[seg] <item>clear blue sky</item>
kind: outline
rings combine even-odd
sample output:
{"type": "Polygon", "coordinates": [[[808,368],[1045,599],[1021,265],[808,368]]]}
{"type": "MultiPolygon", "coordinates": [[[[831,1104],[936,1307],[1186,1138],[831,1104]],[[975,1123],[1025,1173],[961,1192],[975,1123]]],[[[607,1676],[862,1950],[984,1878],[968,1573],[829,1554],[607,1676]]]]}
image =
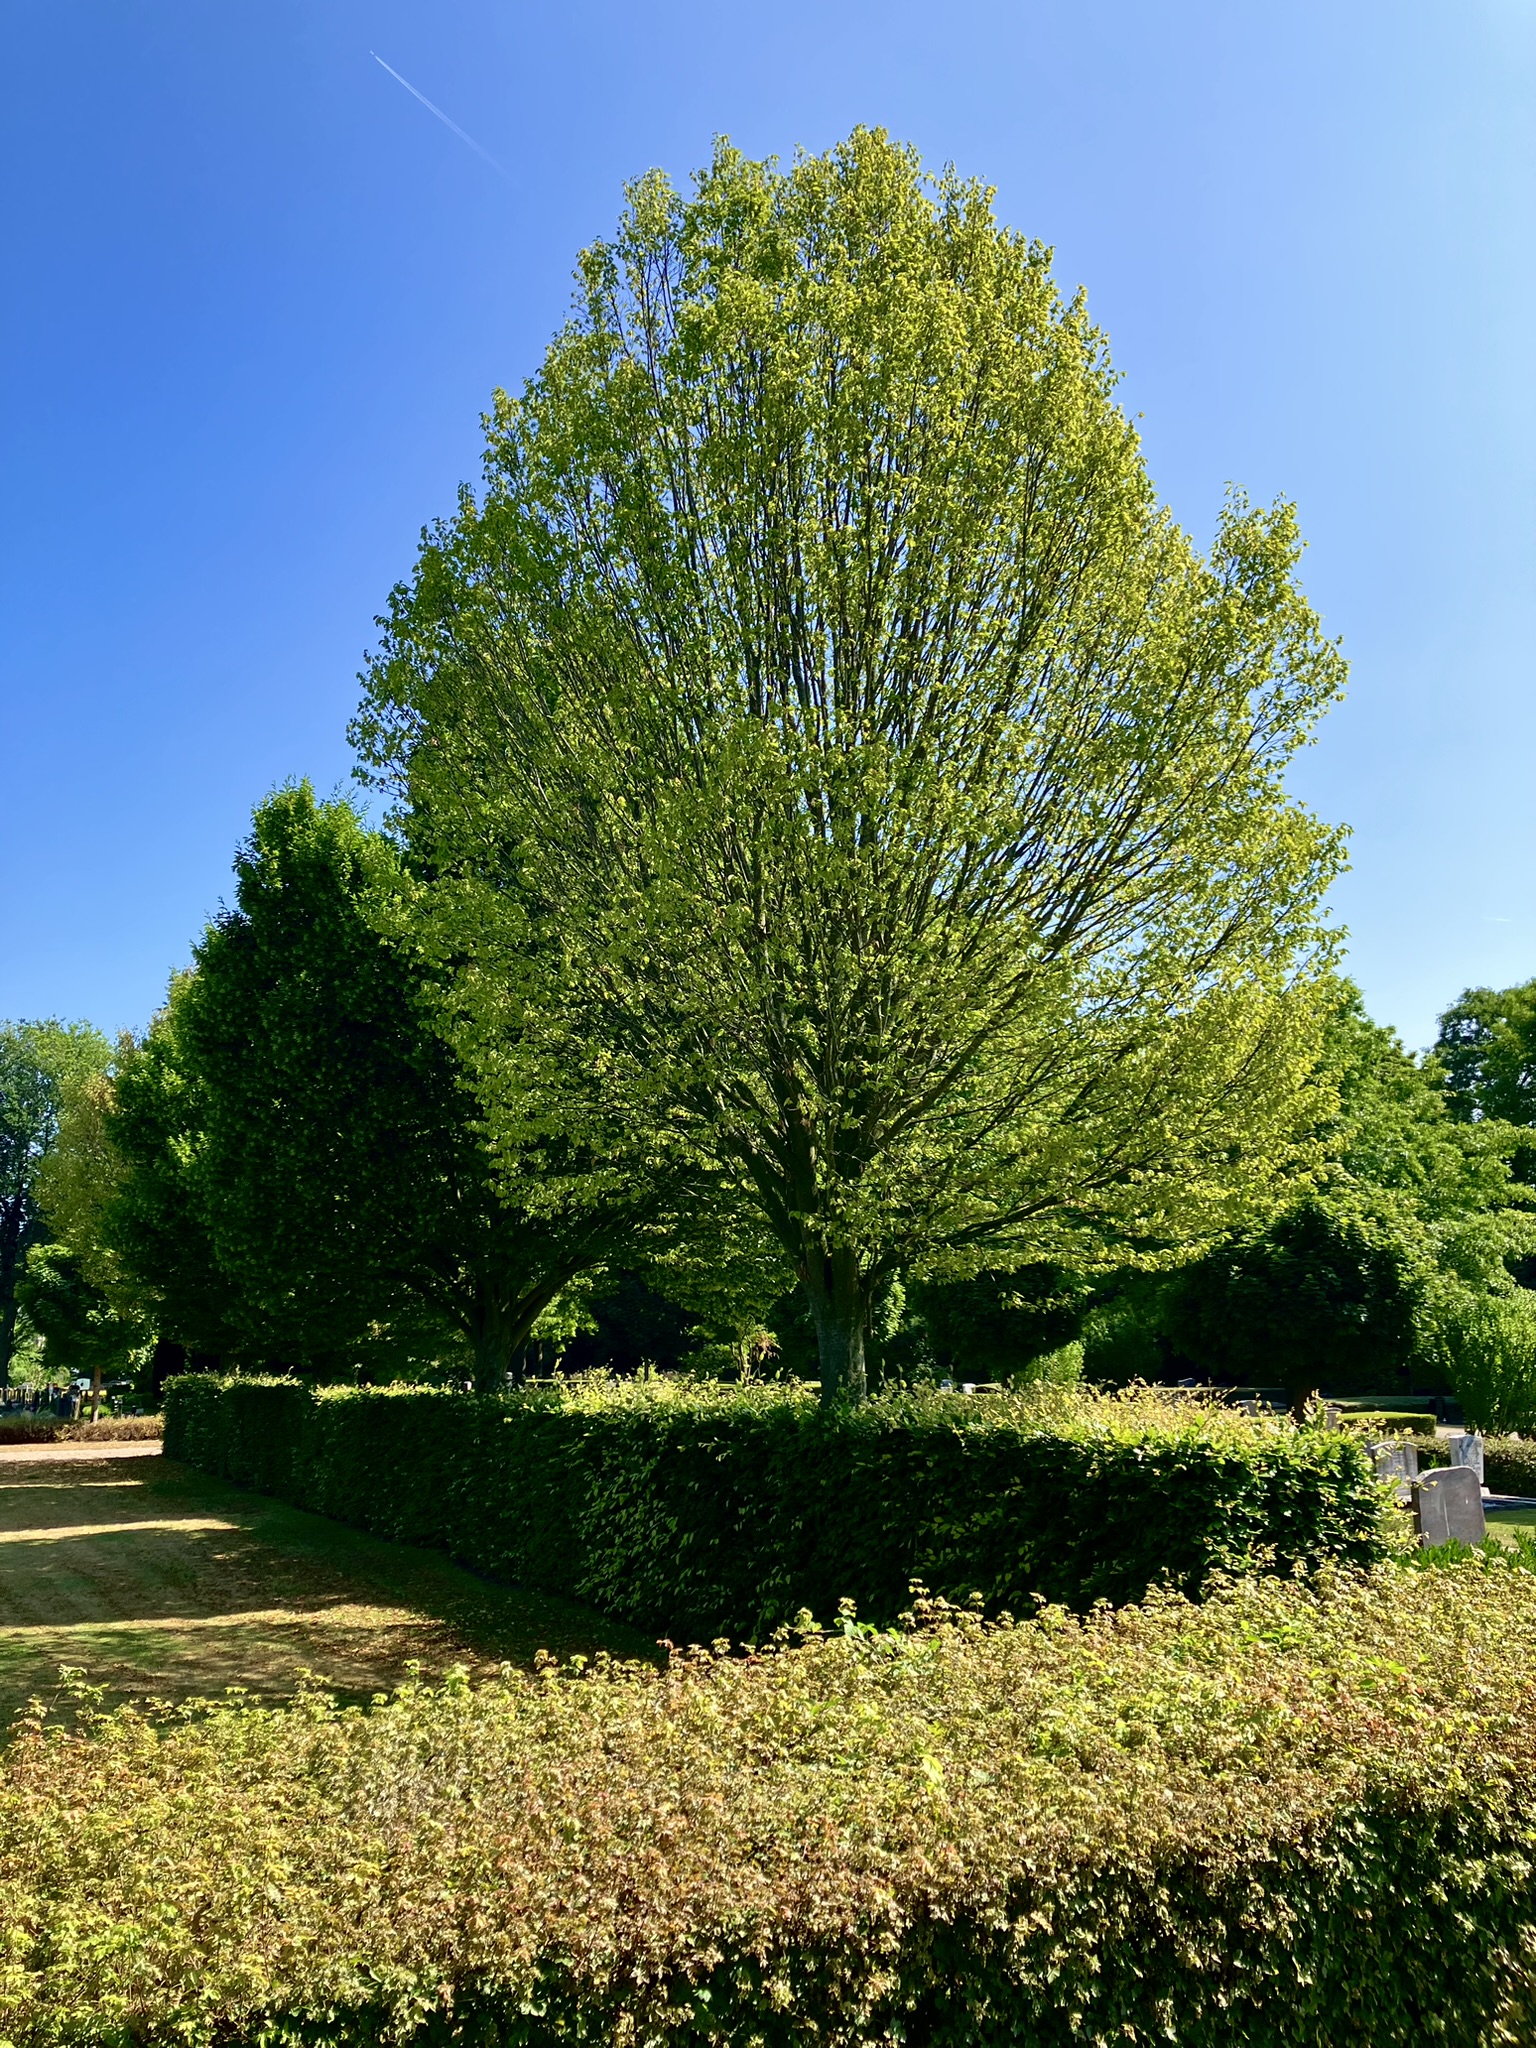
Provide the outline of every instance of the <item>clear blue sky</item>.
{"type": "Polygon", "coordinates": [[[685,177],[722,131],[753,154],[823,148],[863,121],[996,184],[1003,217],[1055,246],[1060,280],[1083,285],[1110,339],[1161,490],[1203,540],[1228,482],[1300,503],[1310,591],[1353,661],[1352,690],[1295,777],[1317,808],[1354,826],[1353,871],[1336,896],[1370,1008],[1418,1045],[1462,986],[1536,975],[1536,400],[1536,0],[1050,0],[782,0],[774,7],[495,4],[478,0],[15,0],[7,11],[0,462],[0,1016],[56,1013],[141,1026],[220,897],[253,802],[289,776],[343,785],[356,673],[389,585],[410,568],[418,529],[478,473],[479,417],[494,386],[520,383],[564,312],[575,251],[614,222],[623,181],[656,164],[685,177]],[[371,60],[374,50],[506,167],[503,178],[371,60]]]}

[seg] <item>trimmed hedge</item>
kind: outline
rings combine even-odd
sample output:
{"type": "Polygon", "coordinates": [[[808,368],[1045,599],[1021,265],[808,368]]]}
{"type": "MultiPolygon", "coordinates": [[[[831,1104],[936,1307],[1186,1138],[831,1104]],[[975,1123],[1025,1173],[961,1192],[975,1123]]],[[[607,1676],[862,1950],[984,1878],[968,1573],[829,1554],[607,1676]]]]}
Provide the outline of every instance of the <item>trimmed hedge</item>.
{"type": "Polygon", "coordinates": [[[168,1384],[166,1454],[389,1538],[442,1548],[482,1574],[575,1599],[679,1641],[755,1638],[805,1608],[829,1614],[845,1596],[880,1621],[902,1610],[914,1579],[955,1600],[979,1593],[990,1608],[1026,1612],[1034,1595],[1077,1608],[1136,1600],[1161,1580],[1193,1594],[1215,1573],[1376,1559],[1384,1551],[1382,1494],[1361,1443],[1341,1433],[1296,1429],[1190,1403],[1052,1390],[1027,1396],[903,1393],[852,1412],[825,1412],[809,1389],[664,1382],[538,1387],[496,1400],[415,1388],[313,1391],[295,1381],[188,1377],[168,1384]]]}
{"type": "Polygon", "coordinates": [[[106,1442],[151,1440],[161,1437],[164,1419],[159,1416],[130,1416],[102,1418],[93,1423],[88,1420],[75,1421],[43,1414],[20,1414],[0,1417],[0,1446],[61,1442],[106,1442]]]}
{"type": "Polygon", "coordinates": [[[369,1714],[312,1696],[283,1711],[228,1704],[194,1716],[118,1712],[78,1731],[32,1723],[0,1758],[0,2038],[18,2048],[431,2045],[782,2048],[871,2042],[927,2048],[1410,2048],[1536,2039],[1536,1718],[1528,1711],[1536,1645],[1536,1577],[1476,1556],[1435,1570],[1241,1581],[1194,1607],[1171,1595],[1078,1621],[1058,1610],[999,1629],[952,1612],[890,1637],[854,1632],[744,1659],[684,1657],[662,1670],[608,1667],[407,1691],[369,1714]]]}
{"type": "Polygon", "coordinates": [[[1536,1443],[1519,1438],[1497,1437],[1485,1439],[1485,1482],[1491,1491],[1536,1497],[1536,1443]]]}

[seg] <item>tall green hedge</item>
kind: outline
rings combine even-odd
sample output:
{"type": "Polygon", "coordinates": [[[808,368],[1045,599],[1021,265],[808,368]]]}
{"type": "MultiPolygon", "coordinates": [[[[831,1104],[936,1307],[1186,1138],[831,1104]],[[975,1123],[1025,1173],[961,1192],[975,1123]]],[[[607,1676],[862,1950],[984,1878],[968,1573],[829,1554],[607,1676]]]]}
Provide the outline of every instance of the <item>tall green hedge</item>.
{"type": "Polygon", "coordinates": [[[1196,1607],[1170,1597],[1077,1620],[1055,1609],[1011,1628],[940,1614],[891,1635],[838,1634],[748,1658],[680,1657],[663,1669],[608,1667],[407,1691],[371,1713],[310,1697],[285,1710],[229,1705],[188,1717],[120,1712],[84,1729],[27,1725],[0,1757],[0,2039],[21,2048],[553,2048],[853,2048],[1422,2048],[1487,2048],[1536,2040],[1536,1717],[1536,1576],[1478,1556],[1440,1569],[1237,1581],[1196,1607]]]}
{"type": "Polygon", "coordinates": [[[1061,1392],[1026,1397],[902,1394],[851,1412],[828,1412],[804,1388],[727,1388],[671,1383],[535,1388],[498,1400],[416,1389],[313,1392],[291,1381],[184,1377],[167,1388],[166,1454],[395,1540],[439,1547],[486,1575],[573,1598],[679,1641],[753,1638],[804,1608],[827,1615],[846,1597],[876,1620],[901,1611],[913,1579],[955,1599],[979,1592],[991,1608],[1028,1612],[1033,1595],[1080,1609],[1138,1599],[1158,1581],[1196,1592],[1211,1575],[1334,1560],[1363,1564],[1382,1554],[1382,1496],[1363,1448],[1351,1438],[1144,1398],[1106,1399],[1061,1392]]]}

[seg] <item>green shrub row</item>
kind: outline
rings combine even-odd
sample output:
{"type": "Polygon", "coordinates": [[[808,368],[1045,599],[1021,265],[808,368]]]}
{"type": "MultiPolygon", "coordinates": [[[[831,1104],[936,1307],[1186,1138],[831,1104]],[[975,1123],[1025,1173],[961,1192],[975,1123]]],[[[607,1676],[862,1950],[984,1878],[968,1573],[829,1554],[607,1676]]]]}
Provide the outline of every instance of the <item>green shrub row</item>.
{"type": "Polygon", "coordinates": [[[1159,1581],[1195,1593],[1212,1574],[1380,1556],[1382,1496],[1362,1444],[1346,1436],[1145,1397],[1110,1399],[1056,1389],[1025,1395],[897,1394],[854,1412],[826,1412],[808,1389],[665,1382],[537,1387],[499,1400],[417,1389],[312,1391],[293,1381],[187,1377],[167,1388],[167,1455],[398,1541],[440,1547],[484,1574],[575,1599],[678,1641],[755,1638],[805,1608],[827,1614],[845,1597],[880,1621],[902,1610],[914,1579],[955,1600],[979,1593],[990,1608],[1026,1613],[1034,1595],[1076,1608],[1134,1600],[1159,1581]]]}
{"type": "Polygon", "coordinates": [[[1191,1606],[1173,1595],[1077,1620],[1059,1610],[996,1629],[951,1610],[885,1636],[853,1629],[743,1658],[682,1656],[662,1670],[606,1666],[407,1691],[369,1713],[309,1697],[284,1710],[233,1705],[159,1719],[123,1710],[83,1729],[29,1724],[0,1759],[0,2038],[18,2047],[433,2044],[785,2048],[860,2043],[1071,2048],[1463,2048],[1536,2039],[1536,1724],[1527,1707],[1536,1645],[1536,1577],[1477,1555],[1441,1569],[1242,1580],[1191,1606]]]}
{"type": "Polygon", "coordinates": [[[155,1439],[162,1435],[163,1420],[158,1416],[105,1417],[93,1423],[86,1419],[80,1421],[40,1413],[0,1416],[0,1446],[64,1441],[111,1442],[155,1439]]]}

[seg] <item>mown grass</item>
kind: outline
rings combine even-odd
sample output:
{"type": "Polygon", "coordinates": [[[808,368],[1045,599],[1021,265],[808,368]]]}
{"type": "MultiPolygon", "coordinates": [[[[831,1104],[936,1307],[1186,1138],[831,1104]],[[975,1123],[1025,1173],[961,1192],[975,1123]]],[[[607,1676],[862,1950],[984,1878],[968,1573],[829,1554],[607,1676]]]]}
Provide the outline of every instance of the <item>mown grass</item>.
{"type": "Polygon", "coordinates": [[[1513,1544],[1515,1531],[1522,1530],[1536,1536],[1536,1507],[1488,1508],[1485,1513],[1489,1536],[1507,1544],[1513,1544]]]}
{"type": "Polygon", "coordinates": [[[433,1553],[383,1542],[325,1519],[240,1490],[158,1457],[37,1462],[0,1451],[0,1720],[9,1720],[32,1695],[51,1693],[62,1666],[81,1668],[113,1698],[153,1695],[174,1699],[243,1687],[260,1697],[287,1696],[310,1670],[347,1698],[364,1698],[398,1684],[412,1662],[434,1673],[459,1662],[487,1675],[503,1662],[530,1666],[541,1648],[562,1658],[604,1650],[622,1658],[655,1654],[650,1639],[569,1602],[488,1584],[433,1553]]]}

